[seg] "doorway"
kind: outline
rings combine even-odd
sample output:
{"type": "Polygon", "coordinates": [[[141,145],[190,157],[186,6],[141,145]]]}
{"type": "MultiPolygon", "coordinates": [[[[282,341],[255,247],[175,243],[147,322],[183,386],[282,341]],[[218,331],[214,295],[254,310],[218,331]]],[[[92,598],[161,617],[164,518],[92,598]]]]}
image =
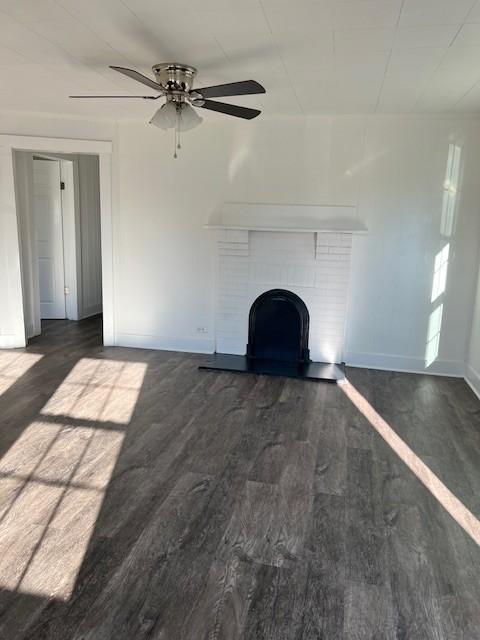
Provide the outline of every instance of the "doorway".
{"type": "Polygon", "coordinates": [[[42,321],[63,319],[78,321],[102,313],[102,268],[99,158],[95,155],[78,154],[38,153],[27,151],[14,151],[16,201],[20,240],[23,300],[26,339],[42,333],[42,321]]]}
{"type": "Polygon", "coordinates": [[[25,243],[25,237],[29,238],[29,228],[25,234],[23,217],[20,210],[24,204],[28,207],[28,202],[19,203],[17,193],[23,194],[23,199],[28,200],[29,189],[17,188],[19,180],[15,173],[17,152],[22,151],[50,154],[92,154],[98,158],[100,179],[101,257],[101,293],[103,345],[108,346],[115,345],[113,232],[112,227],[112,141],[108,140],[51,137],[13,134],[0,134],[0,245],[0,287],[2,291],[2,298],[0,306],[0,348],[6,349],[26,347],[30,320],[25,311],[34,297],[29,280],[24,278],[22,255],[29,252],[30,243],[25,243]]]}

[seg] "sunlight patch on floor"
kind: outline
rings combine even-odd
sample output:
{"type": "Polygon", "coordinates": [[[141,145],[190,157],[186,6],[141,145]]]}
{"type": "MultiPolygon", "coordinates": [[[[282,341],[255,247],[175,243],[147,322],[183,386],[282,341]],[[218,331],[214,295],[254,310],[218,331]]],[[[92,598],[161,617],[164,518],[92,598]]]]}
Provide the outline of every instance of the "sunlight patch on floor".
{"type": "Polygon", "coordinates": [[[344,393],[397,455],[410,469],[444,508],[476,543],[480,546],[480,522],[465,506],[398,435],[392,428],[375,410],[359,391],[350,383],[350,382],[346,381],[338,385],[344,393]]]}
{"type": "Polygon", "coordinates": [[[23,353],[19,353],[16,351],[12,350],[10,351],[0,351],[0,395],[6,391],[22,376],[35,364],[43,357],[41,354],[23,353]]]}
{"type": "Polygon", "coordinates": [[[13,591],[66,600],[71,596],[125,437],[126,426],[131,419],[143,381],[147,365],[143,363],[89,359],[80,360],[42,410],[37,421],[31,422],[0,461],[0,546],[4,551],[0,557],[0,587],[13,591]]]}
{"type": "Polygon", "coordinates": [[[59,416],[65,416],[81,420],[112,422],[123,424],[129,424],[136,403],[139,391],[142,385],[147,365],[145,363],[83,358],[72,370],[47,403],[42,411],[42,415],[59,416]]]}

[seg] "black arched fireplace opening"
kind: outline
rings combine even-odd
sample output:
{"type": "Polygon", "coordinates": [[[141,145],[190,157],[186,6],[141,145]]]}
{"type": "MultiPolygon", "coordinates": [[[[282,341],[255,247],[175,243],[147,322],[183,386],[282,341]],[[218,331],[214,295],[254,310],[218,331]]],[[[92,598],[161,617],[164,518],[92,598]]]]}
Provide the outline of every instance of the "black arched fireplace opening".
{"type": "Polygon", "coordinates": [[[247,350],[247,357],[252,360],[261,361],[283,362],[292,365],[301,365],[310,362],[308,343],[309,331],[309,315],[307,307],[301,298],[292,292],[281,289],[273,289],[262,294],[254,301],[249,314],[249,326],[247,350]]]}

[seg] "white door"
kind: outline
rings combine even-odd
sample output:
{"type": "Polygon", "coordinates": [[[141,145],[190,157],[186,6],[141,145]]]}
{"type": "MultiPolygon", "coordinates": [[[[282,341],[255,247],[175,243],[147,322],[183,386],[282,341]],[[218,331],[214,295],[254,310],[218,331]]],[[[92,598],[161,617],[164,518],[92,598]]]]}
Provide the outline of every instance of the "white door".
{"type": "Polygon", "coordinates": [[[33,210],[35,222],[37,245],[40,300],[40,315],[42,319],[62,319],[66,317],[63,242],[62,210],[60,180],[60,161],[55,161],[35,159],[33,173],[34,188],[33,203],[33,210]]]}

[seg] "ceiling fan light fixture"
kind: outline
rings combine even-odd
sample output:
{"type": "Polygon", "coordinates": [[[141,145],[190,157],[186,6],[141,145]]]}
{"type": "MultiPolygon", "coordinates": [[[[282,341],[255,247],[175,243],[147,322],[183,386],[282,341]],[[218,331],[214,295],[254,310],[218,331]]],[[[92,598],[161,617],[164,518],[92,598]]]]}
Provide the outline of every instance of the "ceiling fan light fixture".
{"type": "Polygon", "coordinates": [[[185,102],[176,102],[172,100],[167,100],[167,102],[158,109],[151,119],[149,123],[164,130],[172,129],[176,129],[181,132],[187,131],[194,128],[200,124],[203,120],[191,106],[185,102]]]}
{"type": "Polygon", "coordinates": [[[174,142],[174,158],[177,158],[177,149],[180,149],[180,133],[194,128],[200,124],[203,120],[189,104],[183,101],[169,100],[167,98],[167,102],[158,109],[151,119],[149,123],[164,130],[174,129],[175,133],[174,142]]]}
{"type": "Polygon", "coordinates": [[[202,123],[203,119],[188,103],[184,102],[179,104],[182,104],[179,110],[178,129],[181,132],[187,131],[196,127],[202,123]]]}
{"type": "Polygon", "coordinates": [[[168,101],[160,107],[155,113],[149,122],[151,124],[163,130],[167,130],[169,129],[176,128],[178,121],[178,117],[176,107],[174,101],[168,101]]]}

